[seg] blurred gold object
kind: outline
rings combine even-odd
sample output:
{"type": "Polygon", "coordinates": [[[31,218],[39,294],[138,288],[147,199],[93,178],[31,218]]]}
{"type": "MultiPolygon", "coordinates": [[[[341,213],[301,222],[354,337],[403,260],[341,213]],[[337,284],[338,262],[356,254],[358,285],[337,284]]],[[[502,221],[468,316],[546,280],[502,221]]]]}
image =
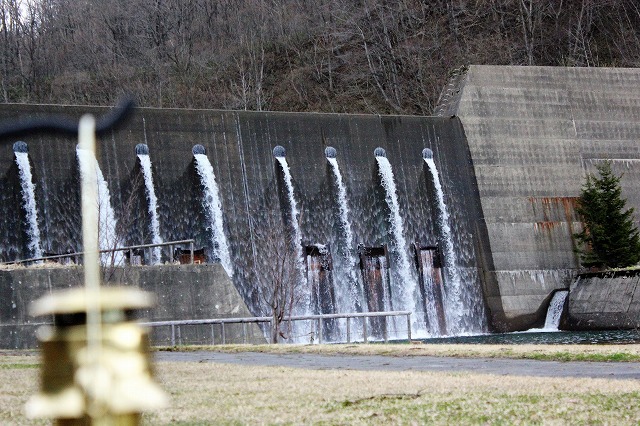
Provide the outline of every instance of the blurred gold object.
{"type": "Polygon", "coordinates": [[[101,289],[98,303],[101,327],[101,339],[98,353],[91,352],[87,343],[87,293],[84,288],[67,290],[44,297],[33,303],[32,314],[37,316],[52,315],[54,320],[53,326],[45,326],[37,330],[42,352],[41,392],[30,399],[26,406],[27,416],[37,418],[54,418],[57,425],[86,425],[90,424],[127,425],[138,425],[141,413],[163,407],[167,401],[165,394],[153,380],[149,347],[148,330],[140,325],[136,318],[141,311],[152,306],[154,297],[149,293],[126,287],[107,287],[101,289]]]}

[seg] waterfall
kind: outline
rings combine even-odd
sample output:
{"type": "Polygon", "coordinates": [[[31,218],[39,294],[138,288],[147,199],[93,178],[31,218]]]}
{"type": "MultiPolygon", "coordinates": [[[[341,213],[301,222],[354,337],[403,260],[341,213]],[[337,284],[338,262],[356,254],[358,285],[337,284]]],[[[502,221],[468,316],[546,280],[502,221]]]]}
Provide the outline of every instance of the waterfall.
{"type": "Polygon", "coordinates": [[[561,290],[554,293],[549,305],[543,330],[546,331],[558,331],[561,317],[566,299],[568,295],[568,290],[561,290]]]}
{"type": "MultiPolygon", "coordinates": [[[[160,235],[160,229],[157,208],[157,199],[154,188],[153,181],[151,162],[147,145],[143,144],[138,144],[136,147],[136,152],[141,164],[145,185],[145,189],[148,202],[148,211],[151,223],[150,222],[151,242],[153,244],[161,244],[163,241],[160,235]]],[[[152,254],[151,265],[159,264],[161,260],[161,247],[153,247],[152,254]]]]}
{"type": "Polygon", "coordinates": [[[425,295],[425,306],[430,330],[433,335],[446,335],[447,332],[442,301],[442,278],[440,273],[440,269],[435,267],[437,251],[433,250],[419,250],[418,256],[420,257],[420,262],[422,266],[422,278],[425,295]]]}
{"type": "Polygon", "coordinates": [[[357,262],[353,245],[353,234],[349,218],[349,211],[346,188],[344,184],[336,157],[336,152],[335,148],[327,147],[325,153],[335,179],[336,186],[338,190],[337,199],[338,203],[342,244],[341,257],[342,268],[338,271],[337,281],[337,285],[339,289],[338,306],[340,312],[355,312],[359,310],[360,300],[358,288],[357,284],[358,280],[356,272],[357,262]]]}
{"type": "MultiPolygon", "coordinates": [[[[395,286],[399,292],[398,296],[391,299],[394,304],[393,309],[406,310],[416,313],[416,306],[415,295],[417,287],[417,283],[411,272],[411,265],[406,251],[408,246],[404,236],[404,226],[400,211],[393,171],[391,165],[386,157],[386,154],[382,148],[378,148],[374,151],[378,165],[379,172],[386,195],[385,199],[390,211],[389,220],[391,226],[392,248],[394,249],[397,259],[397,265],[396,269],[399,281],[395,286]]],[[[414,315],[414,326],[417,327],[415,320],[414,315]]]]}
{"type": "Polygon", "coordinates": [[[196,161],[196,168],[201,180],[205,192],[203,200],[203,205],[210,223],[211,241],[214,256],[218,258],[229,276],[233,277],[233,267],[229,250],[228,242],[223,229],[223,217],[218,187],[213,168],[201,145],[196,145],[193,149],[194,157],[196,161]]]}
{"type": "MultiPolygon", "coordinates": [[[[99,232],[99,246],[100,250],[115,249],[119,244],[119,237],[117,234],[117,222],[114,211],[112,207],[110,193],[105,179],[97,161],[94,155],[91,151],[77,147],[76,152],[79,164],[81,179],[87,179],[92,163],[95,169],[98,188],[99,232]]],[[[104,265],[110,265],[113,254],[113,265],[119,265],[123,264],[124,256],[121,250],[113,253],[101,253],[101,263],[104,265]]]]}
{"type": "MultiPolygon", "coordinates": [[[[285,152],[284,148],[280,146],[276,146],[273,151],[275,157],[280,164],[283,172],[286,187],[290,210],[290,219],[294,234],[293,240],[296,250],[296,264],[299,271],[304,276],[304,269],[301,243],[302,239],[301,231],[299,223],[299,213],[293,187],[292,178],[288,164],[285,157],[285,152]]],[[[309,310],[311,301],[309,293],[306,291],[303,295],[302,303],[305,308],[304,314],[309,313],[309,310]]]]}
{"type": "Polygon", "coordinates": [[[447,325],[449,330],[453,335],[465,331],[465,324],[463,324],[464,308],[462,300],[462,284],[460,274],[457,265],[457,257],[454,247],[452,234],[449,222],[449,214],[445,203],[443,191],[438,171],[432,157],[425,156],[424,159],[432,175],[437,197],[439,217],[439,223],[442,235],[443,249],[443,254],[445,262],[445,272],[448,279],[445,284],[444,305],[447,325]]]}
{"type": "Polygon", "coordinates": [[[37,220],[37,212],[35,196],[35,186],[32,180],[31,166],[29,161],[27,144],[23,142],[16,142],[14,145],[14,152],[18,168],[21,185],[23,204],[23,208],[26,215],[26,219],[28,239],[27,246],[29,251],[29,255],[33,258],[39,258],[43,256],[41,244],[40,233],[37,220]]]}
{"type": "Polygon", "coordinates": [[[447,328],[448,332],[453,335],[473,332],[483,328],[484,320],[483,313],[479,319],[472,315],[474,306],[482,305],[482,301],[477,298],[471,285],[476,281],[469,280],[465,286],[460,267],[458,265],[458,257],[454,245],[449,215],[438,170],[433,159],[433,154],[431,150],[423,149],[423,158],[432,176],[437,197],[438,211],[438,221],[441,232],[441,239],[443,247],[444,267],[446,277],[444,291],[444,306],[447,328]]]}

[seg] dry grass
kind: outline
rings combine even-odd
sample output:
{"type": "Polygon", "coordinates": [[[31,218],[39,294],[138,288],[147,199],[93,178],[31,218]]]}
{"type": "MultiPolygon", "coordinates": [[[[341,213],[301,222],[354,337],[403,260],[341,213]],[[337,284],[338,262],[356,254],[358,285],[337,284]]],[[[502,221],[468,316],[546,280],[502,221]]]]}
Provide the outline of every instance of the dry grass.
{"type": "MultiPolygon", "coordinates": [[[[454,373],[292,369],[283,367],[243,366],[212,363],[157,363],[159,381],[171,396],[171,405],[164,410],[144,415],[146,425],[291,424],[567,424],[636,424],[640,418],[640,382],[631,380],[579,379],[498,376],[467,373],[454,373]]],[[[0,354],[0,424],[30,425],[49,423],[26,420],[22,413],[22,407],[28,396],[37,391],[37,356],[0,354]]],[[[571,351],[608,352],[611,347],[571,346],[571,351]]],[[[377,346],[356,345],[361,350],[381,352],[377,346]]],[[[435,352],[430,348],[420,348],[444,355],[445,346],[435,352]]],[[[316,346],[315,350],[333,351],[336,349],[316,346]]],[[[473,346],[479,353],[492,348],[473,346]]],[[[414,348],[404,345],[411,355],[415,355],[414,348]]]]}
{"type": "Polygon", "coordinates": [[[38,424],[50,424],[43,421],[27,421],[24,416],[23,411],[24,404],[30,395],[34,394],[38,389],[39,358],[33,356],[13,355],[0,355],[0,424],[7,425],[38,424]]]}
{"type": "MultiPolygon", "coordinates": [[[[506,345],[452,344],[431,344],[414,343],[410,344],[341,344],[325,345],[229,345],[207,346],[192,346],[178,347],[180,351],[209,350],[224,352],[256,352],[285,354],[306,353],[333,355],[345,354],[352,355],[380,355],[401,357],[406,356],[421,356],[506,358],[570,361],[640,361],[640,344],[619,345],[506,345]]],[[[160,350],[175,350],[175,348],[160,348],[160,350]]]]}
{"type": "Polygon", "coordinates": [[[146,416],[147,424],[439,424],[468,424],[472,423],[515,424],[519,423],[634,424],[640,417],[640,384],[636,381],[615,381],[587,379],[518,378],[488,375],[417,372],[379,372],[293,369],[280,367],[253,367],[207,363],[159,363],[162,384],[171,394],[173,402],[171,408],[146,416]]]}

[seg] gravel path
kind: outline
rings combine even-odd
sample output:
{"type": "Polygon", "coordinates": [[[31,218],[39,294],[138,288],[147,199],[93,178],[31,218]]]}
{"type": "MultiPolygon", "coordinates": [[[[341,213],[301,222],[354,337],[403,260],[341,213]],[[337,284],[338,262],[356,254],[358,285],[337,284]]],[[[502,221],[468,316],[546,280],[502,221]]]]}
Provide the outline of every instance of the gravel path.
{"type": "Polygon", "coordinates": [[[462,358],[421,356],[407,357],[303,354],[271,354],[247,352],[229,353],[206,351],[196,352],[155,352],[155,360],[161,362],[208,362],[260,366],[280,366],[311,369],[410,371],[470,372],[511,376],[572,377],[585,378],[640,379],[640,363],[628,362],[607,363],[603,362],[566,362],[487,358],[462,358]]]}

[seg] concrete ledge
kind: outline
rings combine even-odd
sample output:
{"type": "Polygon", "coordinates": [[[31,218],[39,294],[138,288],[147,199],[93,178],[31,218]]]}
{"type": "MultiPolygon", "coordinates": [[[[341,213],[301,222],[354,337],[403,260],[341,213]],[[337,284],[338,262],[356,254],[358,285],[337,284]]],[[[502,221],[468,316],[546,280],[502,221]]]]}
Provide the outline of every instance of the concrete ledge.
{"type": "MultiPolygon", "coordinates": [[[[157,298],[157,306],[145,314],[150,321],[245,317],[253,316],[228,276],[220,264],[200,265],[173,265],[118,268],[113,270],[109,285],[120,284],[134,286],[154,293],[157,298]]],[[[34,318],[29,315],[28,307],[31,302],[55,290],[83,285],[83,269],[79,267],[56,267],[52,268],[18,268],[11,270],[0,270],[0,294],[6,295],[0,300],[0,348],[32,348],[37,346],[35,335],[38,323],[49,322],[52,318],[34,318]]],[[[212,339],[212,326],[190,326],[181,328],[181,339],[183,343],[210,344],[212,339]]],[[[243,325],[225,326],[226,343],[243,343],[243,325]]],[[[247,343],[266,343],[262,330],[254,323],[246,326],[247,343]]],[[[152,338],[153,344],[170,345],[170,327],[153,330],[152,338]]],[[[216,343],[220,342],[220,330],[215,328],[216,343]]]]}
{"type": "Polygon", "coordinates": [[[581,274],[570,288],[567,317],[562,328],[573,330],[628,329],[640,327],[640,271],[609,271],[611,272],[581,274]]]}

